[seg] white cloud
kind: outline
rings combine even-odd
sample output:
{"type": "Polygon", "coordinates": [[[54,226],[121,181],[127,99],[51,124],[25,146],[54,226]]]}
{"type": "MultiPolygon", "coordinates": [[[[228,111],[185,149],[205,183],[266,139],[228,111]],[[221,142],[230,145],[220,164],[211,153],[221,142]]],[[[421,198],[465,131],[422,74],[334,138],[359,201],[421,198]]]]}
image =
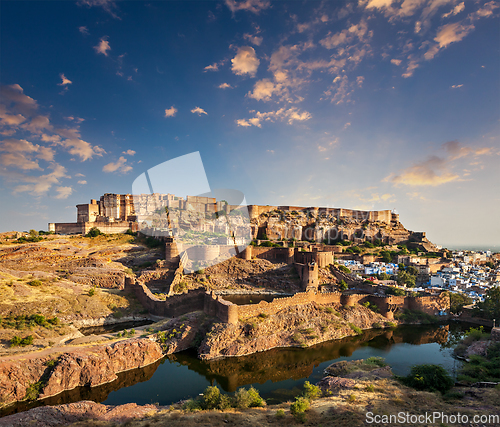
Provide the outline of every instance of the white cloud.
{"type": "Polygon", "coordinates": [[[68,186],[63,186],[65,187],[57,187],[56,189],[57,195],[54,197],[57,199],[65,199],[69,197],[72,193],[73,191],[72,187],[68,186]]]}
{"type": "Polygon", "coordinates": [[[93,146],[89,143],[81,139],[77,138],[69,138],[56,142],[56,145],[60,145],[67,149],[70,154],[79,156],[82,162],[91,159],[94,155],[101,156],[105,153],[105,150],[98,146],[93,146]]]}
{"type": "Polygon", "coordinates": [[[411,59],[408,64],[406,71],[402,75],[402,77],[407,78],[411,77],[412,76],[415,69],[418,68],[419,65],[417,60],[415,59],[411,59]]]}
{"type": "Polygon", "coordinates": [[[398,59],[391,59],[391,63],[397,66],[399,66],[401,64],[402,60],[398,59]]]}
{"type": "Polygon", "coordinates": [[[446,18],[453,15],[456,15],[461,12],[465,9],[465,5],[464,2],[461,2],[461,3],[457,5],[449,12],[442,15],[443,18],[446,18]]]}
{"type": "Polygon", "coordinates": [[[263,40],[263,37],[246,33],[243,37],[247,40],[253,44],[257,46],[260,46],[263,40]]]}
{"type": "Polygon", "coordinates": [[[218,71],[219,69],[219,65],[218,63],[214,63],[214,64],[206,66],[204,69],[206,71],[218,71]]]}
{"type": "Polygon", "coordinates": [[[454,89],[463,87],[463,84],[459,84],[461,85],[453,85],[450,87],[454,89]]]}
{"type": "Polygon", "coordinates": [[[45,175],[35,176],[27,175],[20,173],[4,172],[0,171],[8,179],[20,182],[26,182],[27,184],[18,185],[14,189],[14,193],[27,192],[35,196],[41,196],[48,192],[52,186],[58,184],[62,178],[69,178],[66,174],[66,170],[63,166],[56,163],[53,163],[48,167],[54,171],[45,175]]]}
{"type": "Polygon", "coordinates": [[[126,151],[121,152],[123,153],[122,154],[128,155],[130,156],[134,156],[136,153],[136,151],[130,149],[126,151]]]}
{"type": "Polygon", "coordinates": [[[401,171],[397,174],[392,173],[383,180],[383,182],[391,182],[396,185],[421,186],[438,186],[447,183],[464,179],[457,173],[453,171],[455,162],[463,157],[469,159],[471,155],[477,159],[479,156],[490,155],[492,150],[491,147],[474,148],[463,146],[457,141],[449,141],[441,145],[446,154],[443,158],[435,155],[430,156],[425,160],[417,163],[401,171]]]}
{"type": "Polygon", "coordinates": [[[372,8],[376,8],[380,9],[390,7],[393,1],[394,0],[369,0],[366,6],[367,9],[372,8]]]}
{"type": "Polygon", "coordinates": [[[43,142],[49,142],[56,143],[60,141],[61,139],[62,138],[58,135],[52,135],[42,134],[42,136],[41,138],[43,142]]]}
{"type": "Polygon", "coordinates": [[[266,121],[275,122],[276,120],[285,121],[289,124],[292,124],[297,121],[306,121],[313,117],[309,112],[305,111],[301,111],[295,107],[287,109],[285,108],[281,108],[277,110],[263,113],[259,112],[251,111],[249,112],[256,113],[254,117],[247,119],[239,119],[234,121],[240,126],[245,127],[253,126],[260,127],[262,126],[262,122],[266,121]]]}
{"type": "Polygon", "coordinates": [[[26,121],[26,118],[21,114],[9,114],[6,109],[5,105],[0,104],[0,118],[1,122],[0,122],[2,126],[12,126],[16,127],[25,121],[26,121]]]}
{"type": "Polygon", "coordinates": [[[264,80],[256,81],[253,91],[248,93],[248,96],[253,99],[266,101],[270,100],[274,92],[279,91],[279,86],[275,85],[270,79],[262,79],[264,80]]]}
{"type": "Polygon", "coordinates": [[[78,184],[82,185],[86,185],[87,183],[87,181],[85,180],[80,180],[79,179],[78,184]]]}
{"type": "Polygon", "coordinates": [[[226,89],[233,88],[230,84],[226,83],[223,83],[219,85],[218,88],[222,89],[226,89]]]}
{"type": "Polygon", "coordinates": [[[35,134],[40,134],[44,130],[52,131],[53,127],[50,123],[48,116],[39,115],[34,117],[29,121],[21,125],[21,129],[22,128],[31,132],[35,134]]]}
{"type": "Polygon", "coordinates": [[[100,7],[106,12],[112,16],[113,18],[121,20],[121,19],[115,12],[118,8],[114,0],[78,0],[76,4],[80,6],[95,7],[100,7]]]}
{"type": "Polygon", "coordinates": [[[234,122],[236,122],[238,126],[247,127],[253,126],[247,120],[243,119],[238,119],[234,122]]]}
{"type": "Polygon", "coordinates": [[[117,162],[112,162],[104,166],[102,170],[107,173],[117,172],[122,173],[126,173],[132,170],[133,169],[130,165],[126,164],[127,160],[125,157],[121,156],[118,160],[117,162]]]}
{"type": "Polygon", "coordinates": [[[90,34],[87,27],[85,26],[81,26],[77,29],[79,29],[79,32],[85,35],[89,35],[90,34]]]}
{"type": "Polygon", "coordinates": [[[107,36],[101,38],[99,44],[96,46],[94,46],[94,50],[95,49],[97,53],[104,54],[102,55],[108,56],[108,51],[112,49],[111,48],[107,39],[107,36]]]}
{"type": "Polygon", "coordinates": [[[174,106],[172,106],[168,109],[165,109],[165,117],[174,117],[175,115],[178,111],[174,106]]]}
{"type": "Polygon", "coordinates": [[[62,80],[62,82],[57,85],[62,86],[64,86],[70,84],[72,84],[72,81],[66,78],[63,72],[62,74],[61,72],[60,77],[62,80]]]}
{"type": "Polygon", "coordinates": [[[201,116],[203,114],[208,115],[206,111],[199,107],[196,107],[190,111],[193,113],[195,113],[201,116]]]}
{"type": "Polygon", "coordinates": [[[264,10],[270,7],[270,1],[266,0],[243,0],[239,1],[235,0],[225,0],[226,6],[234,13],[239,10],[246,10],[251,12],[257,14],[262,10],[264,10]]]}
{"type": "Polygon", "coordinates": [[[252,47],[248,46],[243,46],[238,49],[236,56],[231,60],[232,64],[232,71],[237,75],[243,75],[247,74],[254,77],[257,71],[260,61],[257,57],[255,51],[252,47]]]}
{"type": "Polygon", "coordinates": [[[30,97],[24,94],[23,88],[17,84],[2,86],[0,89],[0,96],[10,103],[14,104],[12,108],[14,112],[22,114],[26,116],[30,116],[38,107],[36,101],[30,97]]]}
{"type": "Polygon", "coordinates": [[[466,36],[475,28],[474,25],[466,25],[458,22],[443,26],[437,34],[434,40],[438,43],[440,48],[446,48],[450,44],[455,42],[460,41],[466,36]]]}

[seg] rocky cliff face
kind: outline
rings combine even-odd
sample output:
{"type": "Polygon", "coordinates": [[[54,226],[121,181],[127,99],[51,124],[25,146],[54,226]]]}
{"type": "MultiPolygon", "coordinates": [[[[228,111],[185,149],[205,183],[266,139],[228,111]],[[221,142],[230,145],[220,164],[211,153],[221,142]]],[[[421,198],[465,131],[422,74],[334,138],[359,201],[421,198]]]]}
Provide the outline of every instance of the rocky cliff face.
{"type": "Polygon", "coordinates": [[[287,308],[269,316],[257,316],[234,325],[218,323],[214,325],[199,349],[199,357],[205,360],[231,356],[241,356],[263,351],[278,347],[308,347],[324,341],[350,336],[357,334],[351,325],[361,329],[370,329],[375,325],[385,327],[387,319],[380,315],[362,306],[344,307],[338,305],[322,306],[315,303],[311,303],[287,308]]]}
{"type": "Polygon", "coordinates": [[[33,385],[40,382],[38,387],[40,391],[39,398],[43,398],[57,394],[65,390],[69,390],[79,386],[94,386],[115,380],[119,372],[141,367],[151,364],[163,357],[162,349],[159,343],[146,338],[127,340],[108,345],[94,347],[64,354],[57,359],[52,359],[48,357],[25,359],[18,359],[14,361],[0,364],[0,395],[4,404],[25,399],[27,393],[33,385]]]}

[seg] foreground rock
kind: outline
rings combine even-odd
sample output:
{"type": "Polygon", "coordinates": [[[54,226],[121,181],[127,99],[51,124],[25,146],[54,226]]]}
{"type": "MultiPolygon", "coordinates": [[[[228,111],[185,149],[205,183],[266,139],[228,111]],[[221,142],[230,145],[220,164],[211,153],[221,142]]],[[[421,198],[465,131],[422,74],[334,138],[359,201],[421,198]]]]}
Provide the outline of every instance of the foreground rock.
{"type": "Polygon", "coordinates": [[[152,411],[156,412],[158,407],[151,405],[140,406],[134,403],[117,406],[109,406],[90,401],[81,401],[79,402],[51,407],[52,406],[39,407],[17,414],[0,419],[0,426],[5,427],[22,427],[30,425],[41,427],[48,427],[63,426],[80,421],[89,420],[94,420],[105,421],[115,423],[124,423],[132,419],[143,418],[152,411]]]}
{"type": "Polygon", "coordinates": [[[3,399],[3,405],[28,398],[43,398],[55,395],[65,390],[70,390],[79,386],[95,386],[115,380],[119,372],[146,366],[156,361],[164,356],[160,344],[150,339],[145,338],[128,340],[66,353],[55,359],[51,356],[0,363],[0,394],[3,399]]]}

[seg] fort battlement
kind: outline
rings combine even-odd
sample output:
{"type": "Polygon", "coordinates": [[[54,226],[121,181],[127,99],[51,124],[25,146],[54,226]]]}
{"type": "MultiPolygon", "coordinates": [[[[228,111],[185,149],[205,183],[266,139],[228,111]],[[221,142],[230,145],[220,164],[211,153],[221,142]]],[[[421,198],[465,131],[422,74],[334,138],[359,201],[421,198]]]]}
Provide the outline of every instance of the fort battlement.
{"type": "Polygon", "coordinates": [[[193,290],[181,295],[172,296],[166,300],[160,300],[152,294],[145,284],[132,278],[127,278],[125,288],[134,293],[143,306],[152,314],[160,316],[173,317],[194,311],[203,311],[208,315],[218,318],[222,322],[234,324],[241,320],[257,316],[261,314],[271,315],[286,308],[307,304],[314,302],[321,305],[338,304],[345,306],[351,306],[368,302],[377,306],[381,314],[388,319],[393,319],[394,312],[398,309],[418,310],[432,315],[436,315],[443,311],[448,313],[450,305],[449,295],[443,294],[436,296],[405,297],[401,296],[381,296],[366,294],[349,294],[337,292],[322,293],[318,292],[300,292],[290,297],[276,298],[271,302],[262,301],[257,304],[237,305],[225,300],[220,296],[207,292],[203,289],[193,290]]]}

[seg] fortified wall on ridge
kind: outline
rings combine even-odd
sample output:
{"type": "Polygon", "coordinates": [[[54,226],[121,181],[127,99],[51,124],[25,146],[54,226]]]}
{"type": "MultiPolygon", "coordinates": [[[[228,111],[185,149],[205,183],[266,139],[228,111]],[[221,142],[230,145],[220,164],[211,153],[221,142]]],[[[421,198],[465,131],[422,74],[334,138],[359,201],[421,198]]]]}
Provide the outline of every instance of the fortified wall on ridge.
{"type": "Polygon", "coordinates": [[[156,298],[144,283],[128,276],[125,283],[125,289],[134,294],[145,308],[152,314],[160,316],[173,317],[180,316],[191,311],[203,311],[208,315],[218,318],[222,322],[235,324],[240,320],[256,316],[262,313],[270,315],[286,308],[313,302],[323,305],[334,304],[340,304],[344,306],[351,306],[368,302],[377,306],[381,314],[389,320],[394,319],[394,312],[401,309],[419,310],[432,315],[436,315],[443,311],[448,313],[450,305],[449,296],[443,293],[437,296],[404,297],[400,296],[381,296],[366,294],[349,294],[337,292],[317,292],[309,291],[297,293],[290,297],[276,298],[271,302],[262,301],[257,304],[237,305],[225,300],[222,296],[200,289],[195,290],[163,300],[156,298]]]}
{"type": "MultiPolygon", "coordinates": [[[[152,235],[162,235],[170,229],[175,229],[187,224],[192,231],[205,233],[209,232],[230,235],[241,240],[240,243],[222,239],[212,242],[209,246],[220,245],[242,244],[248,227],[238,227],[229,231],[222,221],[212,222],[194,218],[193,214],[223,216],[242,208],[214,198],[195,196],[178,197],[172,194],[144,194],[138,195],[105,193],[98,201],[93,199],[90,203],[77,205],[77,223],[49,223],[49,230],[59,234],[86,234],[94,226],[104,233],[123,233],[130,229],[135,231],[149,227],[148,232],[152,235]],[[165,214],[165,207],[171,214],[171,219],[167,221],[165,214]]],[[[427,251],[436,250],[435,246],[427,239],[424,232],[411,232],[400,223],[399,214],[391,210],[371,211],[354,210],[341,208],[313,207],[247,205],[250,224],[250,238],[275,241],[297,240],[329,244],[339,240],[348,240],[356,243],[379,240],[386,244],[398,244],[403,242],[427,251]]]]}

